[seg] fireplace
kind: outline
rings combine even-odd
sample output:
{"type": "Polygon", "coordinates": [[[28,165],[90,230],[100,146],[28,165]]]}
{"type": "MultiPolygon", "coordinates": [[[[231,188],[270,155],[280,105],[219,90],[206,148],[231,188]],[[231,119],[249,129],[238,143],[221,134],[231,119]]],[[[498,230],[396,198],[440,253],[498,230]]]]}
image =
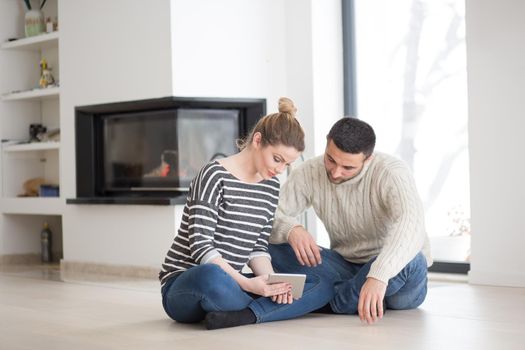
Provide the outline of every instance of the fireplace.
{"type": "Polygon", "coordinates": [[[211,160],[237,153],[236,140],[245,136],[265,112],[266,99],[231,99],[167,97],[163,98],[75,107],[75,116],[77,197],[66,201],[70,204],[183,204],[191,181],[201,167],[211,160]]]}

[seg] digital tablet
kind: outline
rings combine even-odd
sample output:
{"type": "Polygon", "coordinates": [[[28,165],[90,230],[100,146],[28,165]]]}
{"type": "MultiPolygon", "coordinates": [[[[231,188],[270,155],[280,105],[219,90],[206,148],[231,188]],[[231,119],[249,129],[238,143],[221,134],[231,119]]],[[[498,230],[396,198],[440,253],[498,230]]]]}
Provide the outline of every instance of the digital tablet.
{"type": "Polygon", "coordinates": [[[296,274],[278,273],[274,273],[269,275],[268,281],[270,284],[283,282],[291,284],[292,288],[292,295],[294,299],[298,299],[302,296],[303,292],[306,275],[304,274],[296,274]]]}

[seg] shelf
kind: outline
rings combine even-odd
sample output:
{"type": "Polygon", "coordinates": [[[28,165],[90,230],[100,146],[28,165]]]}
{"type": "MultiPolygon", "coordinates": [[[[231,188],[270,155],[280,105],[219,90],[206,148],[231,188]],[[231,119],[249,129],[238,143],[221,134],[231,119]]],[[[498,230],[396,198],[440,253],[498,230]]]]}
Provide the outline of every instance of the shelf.
{"type": "Polygon", "coordinates": [[[35,151],[58,150],[60,147],[60,142],[37,142],[33,143],[17,144],[3,146],[3,152],[26,152],[35,151]]]}
{"type": "Polygon", "coordinates": [[[10,198],[3,197],[1,201],[1,212],[5,214],[20,214],[43,215],[60,215],[63,213],[65,205],[64,199],[59,197],[32,197],[10,198]]]}
{"type": "Polygon", "coordinates": [[[3,43],[0,47],[2,49],[25,50],[38,51],[49,48],[54,47],[58,47],[59,32],[54,32],[50,33],[47,33],[32,37],[19,39],[17,40],[3,43]]]}
{"type": "Polygon", "coordinates": [[[2,101],[6,101],[29,100],[35,100],[54,99],[59,97],[60,91],[60,87],[51,87],[49,88],[41,89],[37,89],[26,91],[12,93],[4,95],[1,98],[2,101]]]}

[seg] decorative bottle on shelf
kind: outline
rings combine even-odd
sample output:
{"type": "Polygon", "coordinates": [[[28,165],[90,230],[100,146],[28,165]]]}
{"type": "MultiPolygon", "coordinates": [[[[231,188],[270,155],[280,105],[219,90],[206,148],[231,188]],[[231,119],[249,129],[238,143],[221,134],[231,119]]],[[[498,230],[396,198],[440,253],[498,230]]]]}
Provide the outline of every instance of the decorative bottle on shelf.
{"type": "Polygon", "coordinates": [[[41,34],[45,32],[45,26],[44,15],[42,11],[37,9],[31,9],[26,12],[25,17],[25,31],[26,37],[29,37],[41,34]]]}
{"type": "Polygon", "coordinates": [[[50,17],[47,17],[46,22],[46,31],[47,33],[51,33],[53,32],[53,28],[54,28],[53,22],[52,22],[50,17]]]}
{"type": "Polygon", "coordinates": [[[41,243],[41,261],[44,263],[48,263],[52,261],[51,249],[52,237],[52,233],[47,222],[44,222],[43,228],[40,235],[41,243]]]}

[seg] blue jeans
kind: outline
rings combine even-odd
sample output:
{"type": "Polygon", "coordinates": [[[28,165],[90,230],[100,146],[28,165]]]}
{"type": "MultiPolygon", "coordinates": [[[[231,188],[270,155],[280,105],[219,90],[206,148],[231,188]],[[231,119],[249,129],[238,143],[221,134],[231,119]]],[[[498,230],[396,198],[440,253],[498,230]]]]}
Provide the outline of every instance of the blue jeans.
{"type": "Polygon", "coordinates": [[[292,304],[278,304],[273,302],[271,298],[254,295],[243,291],[235,280],[217,265],[213,264],[205,264],[193,267],[176,276],[169,279],[161,290],[164,309],[169,317],[179,322],[188,323],[194,323],[203,320],[207,312],[215,311],[234,311],[249,308],[255,314],[257,323],[289,319],[301,316],[317,309],[328,303],[333,297],[333,285],[325,280],[313,274],[308,274],[306,280],[302,298],[294,300],[292,304]]]}
{"type": "MultiPolygon", "coordinates": [[[[332,250],[325,248],[321,251],[322,263],[315,267],[301,266],[298,262],[292,248],[287,243],[278,245],[270,245],[269,250],[274,268],[279,272],[288,273],[301,273],[314,274],[331,282],[334,286],[334,297],[330,302],[330,307],[335,313],[350,314],[357,313],[360,290],[365,282],[371,265],[375,258],[364,264],[359,264],[348,262],[339,254],[332,250]]],[[[398,274],[389,280],[385,295],[385,299],[387,308],[400,310],[417,308],[425,299],[427,291],[427,267],[426,260],[422,253],[418,253],[398,274]]]]}

